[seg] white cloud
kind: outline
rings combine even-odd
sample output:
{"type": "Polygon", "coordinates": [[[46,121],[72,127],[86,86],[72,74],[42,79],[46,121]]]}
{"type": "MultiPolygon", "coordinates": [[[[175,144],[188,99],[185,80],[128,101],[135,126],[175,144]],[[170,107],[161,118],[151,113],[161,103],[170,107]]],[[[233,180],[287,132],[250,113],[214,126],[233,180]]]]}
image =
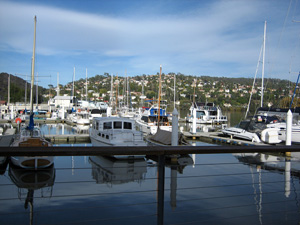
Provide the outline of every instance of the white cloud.
{"type": "MultiPolygon", "coordinates": [[[[152,73],[151,69],[162,63],[169,66],[169,71],[196,74],[219,74],[225,71],[230,74],[230,69],[232,70],[232,74],[241,73],[241,75],[250,73],[249,68],[255,68],[262,40],[264,19],[269,19],[268,27],[269,49],[277,48],[279,59],[284,58],[285,64],[291,50],[291,45],[277,47],[274,40],[278,40],[285,13],[284,7],[289,5],[280,3],[275,4],[263,1],[216,1],[201,8],[200,4],[189,10],[184,9],[164,15],[149,13],[146,8],[141,8],[138,13],[127,17],[120,15],[116,16],[90,13],[39,5],[32,5],[2,1],[0,5],[0,27],[2,32],[0,43],[0,50],[28,53],[32,52],[33,15],[37,15],[38,20],[37,31],[37,53],[48,57],[83,55],[93,57],[94,65],[106,66],[102,63],[107,61],[112,68],[114,64],[124,66],[124,62],[131,63],[128,67],[133,71],[143,73],[152,73]],[[237,66],[235,68],[226,68],[225,64],[237,66]],[[102,62],[94,61],[98,57],[102,62]]],[[[289,27],[284,31],[291,32],[282,39],[283,43],[295,41],[291,36],[297,34],[295,27],[289,27]]],[[[155,11],[155,6],[151,9],[155,11]]]]}

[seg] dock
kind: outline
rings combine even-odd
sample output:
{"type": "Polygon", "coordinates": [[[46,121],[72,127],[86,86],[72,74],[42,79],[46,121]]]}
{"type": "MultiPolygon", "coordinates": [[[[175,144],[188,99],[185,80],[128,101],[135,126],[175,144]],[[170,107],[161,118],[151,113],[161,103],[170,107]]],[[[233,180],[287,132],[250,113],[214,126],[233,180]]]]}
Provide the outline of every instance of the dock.
{"type": "Polygon", "coordinates": [[[68,134],[62,135],[52,134],[54,135],[49,134],[48,135],[44,135],[45,138],[55,144],[61,143],[59,144],[68,143],[88,143],[90,142],[90,138],[89,134],[68,134]]]}
{"type": "Polygon", "coordinates": [[[16,130],[15,128],[8,128],[10,129],[6,129],[6,131],[1,135],[0,136],[0,146],[2,147],[6,147],[10,146],[11,142],[12,143],[16,130]]]}
{"type": "Polygon", "coordinates": [[[270,145],[263,143],[258,143],[240,139],[233,138],[222,136],[222,133],[220,132],[198,132],[194,134],[191,133],[186,131],[182,131],[183,135],[188,139],[198,140],[204,142],[214,143],[223,144],[235,145],[250,146],[270,146],[270,145]]]}

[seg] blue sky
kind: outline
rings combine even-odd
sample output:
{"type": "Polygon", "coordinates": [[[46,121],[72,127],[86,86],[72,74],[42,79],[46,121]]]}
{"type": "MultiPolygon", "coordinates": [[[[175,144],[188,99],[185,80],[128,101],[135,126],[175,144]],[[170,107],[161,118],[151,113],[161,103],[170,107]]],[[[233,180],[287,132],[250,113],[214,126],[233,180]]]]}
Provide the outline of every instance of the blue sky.
{"type": "Polygon", "coordinates": [[[0,72],[7,72],[13,74],[30,75],[33,40],[34,16],[37,16],[36,66],[35,71],[39,76],[40,85],[46,87],[50,84],[56,86],[57,73],[59,73],[59,83],[64,85],[72,81],[74,65],[76,70],[76,79],[85,78],[86,68],[88,72],[88,77],[107,72],[114,75],[124,76],[126,70],[128,76],[156,74],[161,64],[164,73],[172,72],[198,76],[202,75],[232,77],[254,77],[263,38],[264,21],[267,20],[266,60],[265,69],[265,77],[295,80],[300,69],[300,24],[292,21],[300,21],[300,0],[276,0],[272,1],[262,0],[228,0],[220,1],[182,0],[157,0],[145,1],[123,0],[99,1],[95,0],[33,1],[12,1],[0,0],[0,72]]]}

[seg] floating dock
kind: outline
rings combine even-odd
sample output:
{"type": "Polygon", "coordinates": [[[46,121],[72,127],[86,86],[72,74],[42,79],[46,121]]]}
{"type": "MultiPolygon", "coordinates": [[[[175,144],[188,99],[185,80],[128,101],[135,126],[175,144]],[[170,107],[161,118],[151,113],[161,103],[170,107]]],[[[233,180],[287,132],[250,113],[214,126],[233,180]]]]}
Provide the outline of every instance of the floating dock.
{"type": "Polygon", "coordinates": [[[58,135],[54,134],[56,135],[47,134],[49,135],[44,135],[45,138],[55,144],[62,143],[88,143],[90,142],[90,138],[89,134],[74,134],[58,135]]]}

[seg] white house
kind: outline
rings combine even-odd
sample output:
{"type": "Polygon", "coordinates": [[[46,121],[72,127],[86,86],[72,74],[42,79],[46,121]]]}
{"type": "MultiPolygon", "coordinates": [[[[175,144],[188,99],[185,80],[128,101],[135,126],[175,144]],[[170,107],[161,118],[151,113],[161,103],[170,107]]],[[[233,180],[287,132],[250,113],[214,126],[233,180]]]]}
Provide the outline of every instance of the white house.
{"type": "Polygon", "coordinates": [[[75,96],[55,96],[55,97],[51,99],[48,101],[48,105],[58,107],[58,106],[62,107],[71,108],[75,105],[77,105],[77,100],[75,96]]]}

